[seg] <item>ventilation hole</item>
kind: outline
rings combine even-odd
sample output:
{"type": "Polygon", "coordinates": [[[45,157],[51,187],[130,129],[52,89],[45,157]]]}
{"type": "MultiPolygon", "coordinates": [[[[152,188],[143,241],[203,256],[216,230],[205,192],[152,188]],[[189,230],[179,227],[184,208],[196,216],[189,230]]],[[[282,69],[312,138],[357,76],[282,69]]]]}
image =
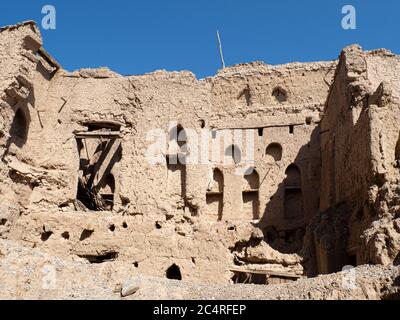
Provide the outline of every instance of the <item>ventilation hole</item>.
{"type": "Polygon", "coordinates": [[[276,101],[280,103],[287,101],[287,91],[280,87],[278,87],[274,89],[272,93],[272,96],[275,97],[276,101]]]}
{"type": "Polygon", "coordinates": [[[122,226],[124,229],[128,228],[128,226],[126,222],[123,222],[122,226]]]}
{"type": "Polygon", "coordinates": [[[84,229],[80,237],[80,241],[82,241],[90,237],[92,236],[90,235],[92,235],[94,231],[93,230],[89,230],[85,229],[85,231],[84,229]]]}
{"type": "Polygon", "coordinates": [[[199,121],[200,125],[201,128],[205,128],[206,124],[205,120],[202,119],[199,121]]]}
{"type": "Polygon", "coordinates": [[[1,219],[0,220],[0,225],[5,225],[7,223],[7,219],[3,219],[5,218],[1,219]]]}
{"type": "Polygon", "coordinates": [[[135,268],[138,268],[139,267],[139,263],[138,262],[134,262],[133,264],[135,268]]]}
{"type": "Polygon", "coordinates": [[[290,125],[289,128],[289,132],[290,134],[294,134],[294,125],[290,125]]]}
{"type": "Polygon", "coordinates": [[[245,101],[247,106],[251,106],[252,102],[252,98],[251,91],[249,86],[246,87],[246,88],[242,90],[238,97],[238,100],[243,100],[245,101]]]}
{"type": "Polygon", "coordinates": [[[157,229],[161,229],[162,227],[160,223],[158,222],[157,221],[155,225],[157,229]]]}
{"type": "Polygon", "coordinates": [[[41,235],[41,240],[44,242],[48,240],[51,236],[53,233],[54,232],[49,231],[47,232],[43,232],[41,235]]]}
{"type": "Polygon", "coordinates": [[[168,279],[175,280],[182,280],[181,272],[179,267],[175,264],[172,265],[172,266],[168,268],[166,272],[166,276],[168,279]]]}
{"type": "Polygon", "coordinates": [[[125,197],[120,196],[121,200],[121,202],[122,206],[126,207],[127,206],[130,204],[130,199],[125,197]]]}
{"type": "Polygon", "coordinates": [[[263,135],[263,133],[264,129],[262,128],[258,128],[258,136],[262,137],[263,135]]]}
{"type": "Polygon", "coordinates": [[[306,117],[306,123],[307,125],[311,125],[312,123],[313,118],[311,117],[306,117]]]}
{"type": "Polygon", "coordinates": [[[217,131],[213,130],[212,133],[212,139],[216,139],[217,135],[217,131]]]}
{"type": "Polygon", "coordinates": [[[78,256],[87,260],[91,263],[96,264],[112,261],[116,260],[118,257],[118,252],[110,252],[100,255],[78,255],[78,256]]]}
{"type": "Polygon", "coordinates": [[[64,232],[63,234],[62,232],[62,237],[67,240],[71,237],[70,236],[69,232],[64,232]]]}
{"type": "Polygon", "coordinates": [[[115,230],[115,225],[113,224],[109,226],[109,230],[112,232],[116,231],[115,230]]]}

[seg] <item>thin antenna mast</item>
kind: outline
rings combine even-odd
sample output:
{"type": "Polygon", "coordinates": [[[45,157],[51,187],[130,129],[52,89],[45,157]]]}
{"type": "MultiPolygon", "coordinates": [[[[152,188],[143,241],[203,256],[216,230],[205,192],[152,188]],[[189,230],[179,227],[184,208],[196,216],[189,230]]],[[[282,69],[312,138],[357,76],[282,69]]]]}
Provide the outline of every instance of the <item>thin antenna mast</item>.
{"type": "Polygon", "coordinates": [[[219,49],[221,61],[222,63],[222,67],[225,68],[225,63],[223,54],[222,45],[219,32],[217,29],[217,37],[219,45],[219,49]]]}

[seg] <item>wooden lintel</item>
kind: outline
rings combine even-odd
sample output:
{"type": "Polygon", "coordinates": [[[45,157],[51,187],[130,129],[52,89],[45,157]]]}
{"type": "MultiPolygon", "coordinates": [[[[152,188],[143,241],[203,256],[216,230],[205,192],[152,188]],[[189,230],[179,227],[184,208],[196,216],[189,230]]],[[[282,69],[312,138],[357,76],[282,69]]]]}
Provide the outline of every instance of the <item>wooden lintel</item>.
{"type": "Polygon", "coordinates": [[[118,138],[122,138],[123,136],[121,132],[76,132],[75,135],[76,138],[118,138]]]}

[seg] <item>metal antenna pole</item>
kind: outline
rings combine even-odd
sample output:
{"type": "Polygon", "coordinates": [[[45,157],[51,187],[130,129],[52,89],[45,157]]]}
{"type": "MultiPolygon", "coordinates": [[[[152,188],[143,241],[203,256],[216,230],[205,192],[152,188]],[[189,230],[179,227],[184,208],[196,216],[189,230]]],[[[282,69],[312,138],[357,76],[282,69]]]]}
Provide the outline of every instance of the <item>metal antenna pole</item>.
{"type": "Polygon", "coordinates": [[[217,37],[219,45],[219,49],[221,61],[222,63],[222,67],[225,68],[225,63],[223,53],[221,41],[219,32],[217,29],[217,37]]]}

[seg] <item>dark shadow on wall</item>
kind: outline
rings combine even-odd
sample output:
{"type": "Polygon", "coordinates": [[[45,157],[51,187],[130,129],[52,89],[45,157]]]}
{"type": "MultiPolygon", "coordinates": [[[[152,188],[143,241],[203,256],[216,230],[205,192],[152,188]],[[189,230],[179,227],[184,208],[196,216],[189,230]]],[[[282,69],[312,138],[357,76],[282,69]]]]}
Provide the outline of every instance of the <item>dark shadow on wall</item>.
{"type": "Polygon", "coordinates": [[[400,252],[399,252],[394,260],[393,264],[396,266],[400,266],[400,252]]]}
{"type": "Polygon", "coordinates": [[[221,170],[217,168],[216,167],[213,171],[213,180],[212,184],[208,189],[206,195],[206,203],[208,207],[213,207],[217,204],[217,209],[218,221],[222,221],[223,209],[224,186],[224,178],[223,174],[221,170]]]}
{"type": "MultiPolygon", "coordinates": [[[[307,191],[314,188],[305,188],[309,183],[315,184],[318,177],[310,176],[309,169],[309,163],[320,157],[320,149],[311,149],[312,144],[319,144],[320,138],[320,129],[318,125],[313,131],[311,135],[311,141],[301,147],[292,164],[285,168],[281,169],[285,171],[285,178],[278,184],[277,191],[271,197],[261,214],[261,218],[259,222],[259,227],[263,230],[266,242],[274,249],[285,254],[291,254],[295,253],[303,255],[303,250],[305,243],[306,226],[311,216],[318,214],[319,196],[314,208],[311,201],[304,200],[308,196],[307,191]]],[[[268,175],[263,182],[268,184],[268,175]]],[[[314,166],[320,167],[320,163],[315,163],[314,166]]],[[[319,187],[313,192],[319,192],[319,187]]],[[[315,197],[315,193],[311,196],[315,197]]]]}
{"type": "Polygon", "coordinates": [[[28,135],[30,123],[30,119],[29,112],[27,108],[28,107],[19,107],[16,111],[14,117],[11,127],[10,132],[10,141],[16,145],[20,148],[22,148],[25,143],[26,143],[28,135]]]}
{"type": "Polygon", "coordinates": [[[185,164],[177,163],[173,163],[176,161],[170,161],[170,157],[168,156],[166,157],[167,167],[168,171],[174,174],[174,173],[178,172],[179,173],[180,187],[180,195],[182,199],[186,199],[186,193],[187,195],[186,188],[186,166],[185,164]]]}
{"type": "Polygon", "coordinates": [[[260,178],[258,173],[254,168],[251,174],[244,175],[244,188],[242,192],[243,213],[247,216],[251,216],[253,220],[259,219],[259,196],[260,178]]]}
{"type": "Polygon", "coordinates": [[[381,299],[383,300],[387,300],[392,301],[392,300],[399,301],[400,299],[400,276],[398,276],[393,282],[393,288],[392,292],[383,294],[381,299]]]}

